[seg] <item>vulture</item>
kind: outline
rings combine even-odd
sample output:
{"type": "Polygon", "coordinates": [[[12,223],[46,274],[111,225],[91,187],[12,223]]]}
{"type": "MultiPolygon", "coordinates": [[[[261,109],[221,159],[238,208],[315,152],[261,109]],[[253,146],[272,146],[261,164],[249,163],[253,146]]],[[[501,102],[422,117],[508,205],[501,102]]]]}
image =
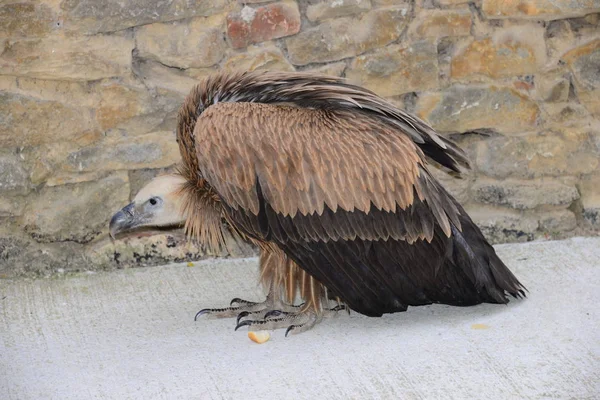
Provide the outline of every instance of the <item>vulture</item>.
{"type": "Polygon", "coordinates": [[[257,246],[260,252],[260,280],[268,294],[264,303],[233,299],[229,307],[201,310],[197,315],[238,316],[236,329],[246,325],[252,330],[287,328],[286,334],[306,331],[331,313],[347,308],[371,317],[407,310],[408,306],[439,304],[469,306],[484,303],[506,304],[509,296],[523,298],[526,290],[499,257],[463,208],[431,174],[432,167],[460,173],[470,165],[464,152],[450,140],[439,135],[426,122],[398,108],[369,90],[347,83],[345,79],[298,72],[224,72],[209,77],[192,89],[178,113],[177,135],[182,161],[177,173],[158,177],[138,193],[133,202],[114,215],[110,222],[110,235],[152,227],[167,227],[184,223],[188,235],[217,252],[225,246],[225,231],[229,230],[257,246]]]}

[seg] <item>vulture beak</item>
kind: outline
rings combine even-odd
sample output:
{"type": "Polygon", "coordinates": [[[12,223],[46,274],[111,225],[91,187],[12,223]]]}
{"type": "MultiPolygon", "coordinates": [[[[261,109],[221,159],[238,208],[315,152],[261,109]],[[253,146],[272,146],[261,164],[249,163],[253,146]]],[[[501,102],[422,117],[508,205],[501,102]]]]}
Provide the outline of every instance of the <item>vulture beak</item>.
{"type": "Polygon", "coordinates": [[[116,213],[113,216],[110,221],[109,228],[110,237],[114,239],[119,233],[128,231],[135,228],[135,215],[134,210],[136,205],[132,202],[116,213]]]}

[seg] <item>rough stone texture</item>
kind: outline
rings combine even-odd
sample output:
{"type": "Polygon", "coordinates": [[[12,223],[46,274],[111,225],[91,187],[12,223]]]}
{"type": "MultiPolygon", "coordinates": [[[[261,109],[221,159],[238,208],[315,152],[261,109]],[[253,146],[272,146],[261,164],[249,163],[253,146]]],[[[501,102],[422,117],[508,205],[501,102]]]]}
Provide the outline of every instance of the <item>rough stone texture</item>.
{"type": "Polygon", "coordinates": [[[223,58],[226,48],[226,44],[222,34],[225,18],[221,16],[198,18],[178,22],[149,24],[136,29],[135,35],[138,52],[138,56],[143,58],[157,61],[165,65],[180,68],[193,68],[208,67],[216,64],[223,58]]]}
{"type": "Polygon", "coordinates": [[[286,40],[290,61],[295,65],[304,65],[315,62],[328,62],[358,55],[366,51],[383,46],[398,39],[406,23],[407,7],[399,7],[374,10],[366,14],[361,19],[351,18],[341,18],[325,22],[316,27],[308,29],[286,40]]]}
{"type": "Polygon", "coordinates": [[[415,18],[411,24],[410,29],[411,34],[417,37],[432,37],[439,38],[447,36],[465,36],[470,35],[472,20],[472,16],[468,9],[457,9],[455,10],[422,10],[415,18]]]}
{"type": "Polygon", "coordinates": [[[85,33],[85,34],[117,31],[132,27],[139,26],[155,22],[163,22],[199,16],[208,16],[223,11],[229,2],[225,0],[170,0],[164,1],[130,0],[126,1],[114,0],[63,0],[60,5],[64,18],[65,29],[85,33]]]}
{"type": "Polygon", "coordinates": [[[589,175],[583,178],[580,183],[579,188],[581,195],[583,214],[584,219],[596,228],[600,227],[600,174],[596,173],[596,174],[589,175]]]}
{"type": "Polygon", "coordinates": [[[534,0],[483,0],[482,10],[485,16],[490,19],[499,18],[522,18],[540,20],[550,20],[576,17],[600,11],[600,1],[596,0],[534,0]]]}
{"type": "Polygon", "coordinates": [[[43,79],[84,80],[88,81],[111,77],[115,77],[127,74],[132,60],[131,53],[134,47],[134,40],[127,34],[112,34],[114,35],[68,37],[60,36],[52,36],[47,39],[5,41],[0,48],[0,69],[3,74],[32,77],[43,79]]]}
{"type": "Polygon", "coordinates": [[[579,99],[589,111],[597,117],[600,117],[600,39],[586,44],[570,51],[562,58],[567,62],[574,77],[579,99]]]}
{"type": "Polygon", "coordinates": [[[370,0],[326,0],[318,3],[309,5],[306,11],[307,18],[311,21],[318,21],[326,19],[346,16],[358,14],[367,11],[371,9],[371,4],[370,0]]]}
{"type": "Polygon", "coordinates": [[[433,93],[428,93],[418,98],[417,109],[418,115],[431,123],[436,129],[446,132],[465,132],[485,128],[504,133],[513,133],[534,130],[539,113],[539,106],[528,97],[515,90],[508,88],[489,86],[481,87],[456,85],[443,92],[433,93]]]}
{"type": "Polygon", "coordinates": [[[118,172],[106,178],[93,182],[87,182],[82,184],[43,188],[33,196],[25,211],[23,220],[25,231],[38,241],[42,242],[73,241],[79,243],[87,243],[107,228],[107,224],[112,213],[127,203],[129,196],[126,173],[118,172]],[[63,206],[69,204],[68,208],[63,206]]]}
{"type": "Polygon", "coordinates": [[[469,77],[474,74],[481,74],[495,78],[503,76],[514,76],[532,73],[545,63],[545,49],[543,39],[544,30],[540,27],[538,28],[529,27],[516,27],[496,32],[493,37],[474,41],[461,51],[457,52],[452,59],[451,68],[451,77],[456,78],[469,77]]]}
{"type": "Polygon", "coordinates": [[[227,59],[224,64],[224,68],[231,70],[266,70],[289,71],[293,71],[294,68],[285,57],[283,53],[278,47],[271,43],[267,43],[248,47],[244,53],[236,54],[227,59]]]}
{"type": "Polygon", "coordinates": [[[531,181],[507,180],[499,181],[481,180],[474,184],[472,191],[474,200],[482,203],[508,206],[512,208],[521,210],[534,208],[545,205],[558,206],[567,206],[579,198],[579,194],[576,188],[553,180],[545,179],[531,181]]]}
{"type": "Polygon", "coordinates": [[[594,147],[590,133],[583,130],[580,136],[574,137],[567,137],[550,133],[543,133],[511,138],[501,136],[478,142],[475,157],[477,168],[486,175],[501,178],[513,177],[530,178],[549,176],[555,177],[573,175],[588,174],[597,170],[600,165],[598,149],[594,147]]]}
{"type": "Polygon", "coordinates": [[[357,57],[353,62],[351,68],[346,71],[346,76],[354,83],[367,88],[383,96],[394,96],[418,90],[434,89],[438,86],[437,46],[432,41],[421,41],[403,45],[389,46],[372,54],[357,57]]]}
{"type": "Polygon", "coordinates": [[[299,31],[301,22],[299,10],[296,2],[279,2],[256,8],[245,6],[241,11],[230,14],[227,19],[227,30],[228,36],[231,41],[233,48],[241,48],[253,43],[258,43],[295,34],[299,31]]]}
{"type": "MultiPolygon", "coordinates": [[[[345,77],[380,94],[394,104],[416,114],[459,143],[471,159],[473,169],[458,179],[437,168],[432,172],[482,226],[489,239],[496,242],[554,238],[600,232],[600,100],[600,8],[597,0],[482,1],[450,0],[164,0],[19,0],[0,3],[0,275],[46,275],[61,270],[111,269],[206,257],[206,249],[185,244],[180,232],[111,242],[106,238],[107,220],[155,175],[171,171],[180,158],[174,134],[178,109],[193,86],[217,70],[294,70],[345,77]]],[[[252,248],[231,249],[230,256],[252,254],[252,248]]]]}
{"type": "Polygon", "coordinates": [[[65,139],[70,139],[84,131],[88,127],[92,126],[92,116],[90,110],[70,107],[55,101],[43,101],[15,94],[5,92],[0,94],[0,147],[5,148],[28,146],[33,146],[65,139]]]}
{"type": "Polygon", "coordinates": [[[61,22],[57,17],[53,9],[49,5],[38,2],[19,2],[0,5],[0,38],[43,37],[47,35],[53,31],[61,28],[61,22]]]}

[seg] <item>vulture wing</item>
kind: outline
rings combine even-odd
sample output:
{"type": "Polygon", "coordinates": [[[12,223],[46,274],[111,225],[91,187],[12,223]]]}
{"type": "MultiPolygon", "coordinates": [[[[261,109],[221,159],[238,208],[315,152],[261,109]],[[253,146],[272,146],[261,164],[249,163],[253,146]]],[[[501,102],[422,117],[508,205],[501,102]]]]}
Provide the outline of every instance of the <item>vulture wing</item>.
{"type": "Polygon", "coordinates": [[[338,296],[356,311],[373,316],[406,309],[407,305],[420,305],[435,302],[459,305],[468,305],[483,302],[506,303],[505,291],[516,296],[523,294],[521,285],[499,259],[461,207],[428,173],[425,163],[427,148],[436,150],[427,156],[453,161],[464,156],[437,136],[423,135],[430,139],[426,148],[397,124],[390,122],[390,117],[368,112],[358,112],[348,107],[315,108],[277,103],[240,102],[218,103],[205,108],[196,121],[193,134],[199,172],[220,197],[230,223],[245,234],[257,240],[276,244],[301,267],[325,285],[332,295],[338,296]]]}

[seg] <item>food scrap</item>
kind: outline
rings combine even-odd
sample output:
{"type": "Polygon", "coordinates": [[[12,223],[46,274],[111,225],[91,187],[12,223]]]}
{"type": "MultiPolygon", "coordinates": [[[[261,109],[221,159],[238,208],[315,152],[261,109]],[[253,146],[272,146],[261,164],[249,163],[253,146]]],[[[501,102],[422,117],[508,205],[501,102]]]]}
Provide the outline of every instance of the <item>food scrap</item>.
{"type": "Polygon", "coordinates": [[[248,337],[253,341],[259,344],[265,343],[266,342],[270,339],[270,335],[268,331],[252,331],[248,332],[248,337]]]}

